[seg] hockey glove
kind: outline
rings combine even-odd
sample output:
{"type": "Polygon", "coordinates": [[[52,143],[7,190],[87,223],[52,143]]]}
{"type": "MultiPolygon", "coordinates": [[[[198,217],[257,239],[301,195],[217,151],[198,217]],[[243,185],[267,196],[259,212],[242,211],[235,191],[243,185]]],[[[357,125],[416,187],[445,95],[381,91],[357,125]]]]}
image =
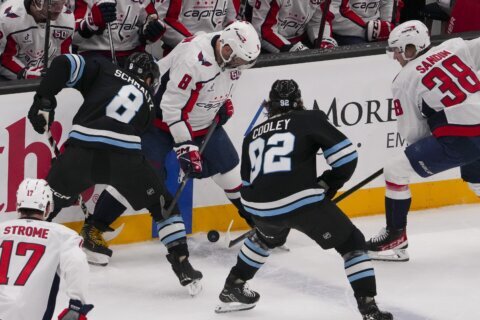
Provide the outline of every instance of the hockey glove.
{"type": "Polygon", "coordinates": [[[165,32],[166,28],[165,24],[160,20],[159,20],[157,15],[156,14],[152,14],[147,17],[145,24],[143,26],[142,30],[142,34],[145,39],[150,42],[155,42],[160,39],[165,32]]]}
{"type": "Polygon", "coordinates": [[[177,156],[182,171],[186,174],[188,173],[192,178],[198,178],[202,176],[202,162],[201,157],[198,146],[194,145],[192,141],[185,141],[185,142],[174,145],[174,150],[177,156]]]}
{"type": "Polygon", "coordinates": [[[94,306],[90,304],[82,304],[81,301],[71,299],[69,305],[69,307],[63,310],[58,317],[58,320],[87,320],[86,314],[93,309],[94,306]]]}
{"type": "Polygon", "coordinates": [[[88,16],[87,23],[88,27],[93,31],[99,31],[105,29],[106,25],[107,24],[116,20],[116,2],[111,0],[100,0],[93,5],[91,12],[88,16]]]}
{"type": "Polygon", "coordinates": [[[320,48],[323,49],[330,49],[334,48],[338,46],[338,44],[335,39],[331,38],[323,38],[320,44],[320,48]]]}
{"type": "Polygon", "coordinates": [[[310,49],[301,42],[296,42],[298,43],[285,45],[284,46],[280,48],[280,52],[296,52],[310,49]]]}
{"type": "Polygon", "coordinates": [[[220,107],[215,118],[215,122],[216,121],[218,126],[222,126],[233,116],[234,112],[234,108],[231,100],[227,99],[224,104],[220,107]]]}
{"type": "Polygon", "coordinates": [[[379,20],[372,20],[374,21],[369,21],[367,22],[366,31],[366,38],[369,42],[378,41],[383,41],[388,39],[390,33],[394,27],[395,26],[391,23],[387,21],[379,20]]]}
{"type": "Polygon", "coordinates": [[[33,127],[35,131],[41,134],[45,133],[46,130],[49,129],[54,119],[54,110],[56,106],[56,101],[55,97],[48,98],[40,96],[39,94],[35,94],[33,103],[28,113],[28,118],[33,127]]]}
{"type": "Polygon", "coordinates": [[[339,189],[334,186],[336,184],[332,182],[332,171],[330,170],[326,170],[321,176],[317,178],[317,183],[320,187],[324,189],[324,193],[327,198],[331,200],[334,198],[338,190],[339,189]]]}
{"type": "Polygon", "coordinates": [[[43,76],[43,66],[38,66],[40,67],[26,67],[19,71],[17,75],[17,78],[20,79],[34,79],[43,76]]]}

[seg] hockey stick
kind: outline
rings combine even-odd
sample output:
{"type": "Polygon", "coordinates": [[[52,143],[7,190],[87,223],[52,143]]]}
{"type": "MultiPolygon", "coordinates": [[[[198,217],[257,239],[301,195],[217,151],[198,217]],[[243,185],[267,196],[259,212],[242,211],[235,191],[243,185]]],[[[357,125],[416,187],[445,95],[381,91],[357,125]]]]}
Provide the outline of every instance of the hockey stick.
{"type": "Polygon", "coordinates": [[[50,22],[51,15],[50,13],[52,0],[47,0],[47,15],[45,29],[45,35],[44,50],[43,65],[45,70],[48,68],[49,52],[50,32],[51,26],[51,20],[50,22]]]}
{"type": "Polygon", "coordinates": [[[114,46],[113,47],[113,42],[111,30],[111,26],[110,23],[107,23],[108,34],[109,38],[109,42],[111,54],[112,63],[116,65],[117,65],[117,63],[114,46]]]}
{"type": "Polygon", "coordinates": [[[240,3],[238,12],[236,18],[238,20],[245,20],[245,13],[247,2],[247,0],[240,0],[240,3]]]}
{"type": "MultiPolygon", "coordinates": [[[[337,203],[343,200],[376,178],[382,174],[383,174],[383,168],[382,168],[366,178],[351,188],[332,200],[332,202],[336,204],[337,203]]],[[[230,248],[234,246],[248,237],[254,234],[256,229],[252,229],[247,232],[244,233],[238,237],[228,242],[228,248],[230,248]]]]}
{"type": "Polygon", "coordinates": [[[319,30],[315,46],[315,48],[320,48],[321,43],[323,39],[323,34],[325,29],[326,19],[329,12],[329,8],[331,3],[331,0],[326,0],[325,3],[324,9],[322,11],[322,17],[320,23],[319,30]]]}
{"type": "MultiPolygon", "coordinates": [[[[55,158],[58,158],[60,155],[60,150],[59,152],[58,146],[52,135],[50,130],[47,130],[46,133],[49,143],[54,152],[55,158]]],[[[90,216],[90,213],[81,195],[79,193],[78,200],[82,211],[85,216],[85,220],[86,219],[90,216]]]]}
{"type": "MultiPolygon", "coordinates": [[[[172,211],[175,205],[178,201],[180,197],[182,192],[186,186],[187,183],[190,178],[190,175],[191,171],[188,171],[183,177],[177,190],[172,201],[169,206],[166,210],[162,212],[162,216],[166,219],[170,217],[172,211]]],[[[217,122],[214,120],[210,126],[206,135],[199,149],[200,156],[203,152],[207,144],[214,132],[217,126],[217,122]]]]}

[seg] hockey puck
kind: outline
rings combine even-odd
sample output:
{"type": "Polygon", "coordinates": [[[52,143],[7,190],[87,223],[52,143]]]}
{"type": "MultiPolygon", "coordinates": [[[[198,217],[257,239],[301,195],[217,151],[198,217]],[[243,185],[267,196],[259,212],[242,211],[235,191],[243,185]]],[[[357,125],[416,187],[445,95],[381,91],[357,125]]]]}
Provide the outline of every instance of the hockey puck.
{"type": "Polygon", "coordinates": [[[210,242],[217,242],[219,240],[220,236],[219,232],[215,230],[211,230],[207,233],[207,237],[210,242]]]}

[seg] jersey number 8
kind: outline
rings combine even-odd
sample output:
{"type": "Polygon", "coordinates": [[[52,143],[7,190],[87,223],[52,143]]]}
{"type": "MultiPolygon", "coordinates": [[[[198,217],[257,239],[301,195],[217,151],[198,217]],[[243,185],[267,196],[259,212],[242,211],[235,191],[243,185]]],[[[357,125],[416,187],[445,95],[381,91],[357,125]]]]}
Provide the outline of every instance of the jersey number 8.
{"type": "Polygon", "coordinates": [[[122,87],[117,94],[107,106],[106,111],[107,116],[117,120],[124,123],[129,123],[136,114],[144,102],[144,98],[142,92],[133,85],[131,84],[122,87]]]}
{"type": "Polygon", "coordinates": [[[251,166],[250,183],[251,183],[257,178],[263,166],[263,173],[266,174],[291,170],[291,158],[287,156],[293,151],[294,147],[295,136],[291,133],[278,133],[271,136],[265,144],[265,139],[259,138],[251,142],[249,146],[249,154],[251,166]]]}

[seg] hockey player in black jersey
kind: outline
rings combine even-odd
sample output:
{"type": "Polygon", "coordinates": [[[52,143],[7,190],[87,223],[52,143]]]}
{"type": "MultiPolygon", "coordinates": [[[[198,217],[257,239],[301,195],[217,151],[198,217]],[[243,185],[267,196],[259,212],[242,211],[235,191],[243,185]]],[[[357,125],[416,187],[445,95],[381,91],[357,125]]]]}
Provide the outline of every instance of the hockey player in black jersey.
{"type": "Polygon", "coordinates": [[[77,89],[82,94],[84,101],[74,118],[64,152],[55,160],[48,174],[47,180],[53,191],[55,208],[54,214],[58,213],[62,208],[73,204],[81,192],[96,184],[110,184],[122,192],[134,209],[148,208],[154,219],[161,219],[163,207],[162,203],[168,206],[172,197],[166,192],[162,181],[151,166],[145,159],[141,151],[141,141],[139,135],[152,125],[155,114],[152,98],[153,89],[158,84],[159,70],[152,57],[146,53],[134,53],[127,60],[125,68],[121,69],[104,58],[84,58],[78,55],[61,55],[53,60],[35,95],[28,117],[36,132],[43,134],[53,121],[56,104],[55,96],[64,88],[69,87],[77,89]]]}
{"type": "Polygon", "coordinates": [[[217,313],[251,309],[256,305],[260,297],[258,293],[248,288],[247,283],[267,260],[270,250],[283,244],[291,228],[301,231],[315,241],[324,249],[334,248],[344,259],[345,271],[357,301],[359,310],[365,320],[386,320],[393,319],[392,314],[379,310],[374,299],[376,292],[376,282],[373,266],[367,253],[364,235],[354,226],[350,220],[331,200],[339,189],[353,175],[357,162],[357,152],[348,138],[328,122],[326,115],[322,111],[304,109],[300,90],[294,80],[276,80],[273,85],[265,106],[268,113],[268,120],[257,126],[245,137],[242,150],[241,171],[243,186],[241,193],[243,206],[251,214],[256,226],[256,233],[245,241],[238,256],[236,265],[231,269],[219,298],[221,302],[216,309],[217,313]],[[316,154],[319,149],[323,149],[323,154],[331,168],[318,176],[316,170],[316,154]]]}

